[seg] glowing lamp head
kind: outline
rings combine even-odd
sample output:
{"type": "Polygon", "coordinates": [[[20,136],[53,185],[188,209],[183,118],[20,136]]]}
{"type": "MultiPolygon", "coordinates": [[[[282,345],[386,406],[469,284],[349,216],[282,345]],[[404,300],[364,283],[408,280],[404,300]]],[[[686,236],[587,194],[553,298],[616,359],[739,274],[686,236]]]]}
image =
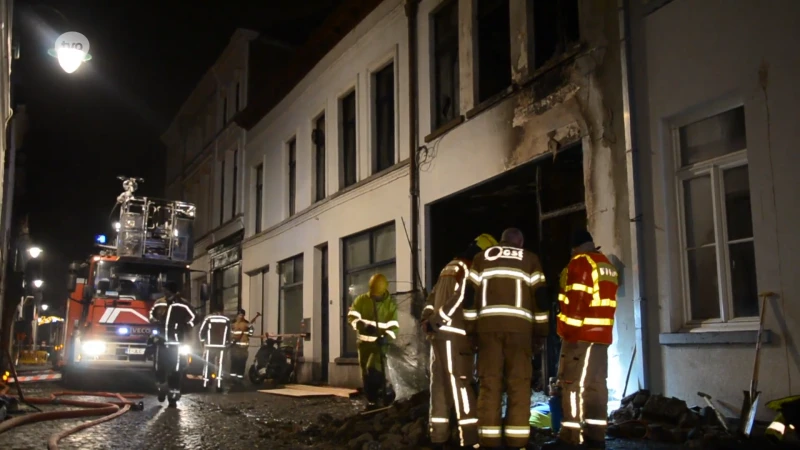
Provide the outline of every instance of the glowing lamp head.
{"type": "Polygon", "coordinates": [[[35,259],[39,257],[43,252],[42,248],[36,247],[30,247],[28,250],[29,255],[33,258],[35,259]]]}
{"type": "Polygon", "coordinates": [[[43,280],[39,279],[35,280],[33,282],[34,287],[39,288],[41,288],[43,284],[43,280]]]}
{"type": "Polygon", "coordinates": [[[47,304],[42,304],[41,306],[41,310],[43,311],[47,311],[49,307],[47,304]]]}
{"type": "Polygon", "coordinates": [[[121,228],[121,226],[120,222],[115,222],[113,225],[115,231],[119,232],[121,228]]]}
{"type": "Polygon", "coordinates": [[[88,39],[83,34],[76,32],[67,32],[58,37],[55,42],[54,52],[62,69],[67,73],[72,73],[78,70],[82,63],[91,59],[89,52],[90,45],[88,39]]]}

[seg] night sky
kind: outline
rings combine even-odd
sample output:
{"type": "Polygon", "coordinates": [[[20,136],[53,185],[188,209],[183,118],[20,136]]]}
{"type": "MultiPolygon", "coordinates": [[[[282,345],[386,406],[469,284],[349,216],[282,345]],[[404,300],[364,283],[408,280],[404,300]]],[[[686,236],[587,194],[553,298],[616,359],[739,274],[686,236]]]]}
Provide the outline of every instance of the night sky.
{"type": "Polygon", "coordinates": [[[201,77],[221,53],[237,27],[249,28],[294,45],[302,44],[339,0],[282,0],[240,1],[136,0],[56,0],[31,2],[15,1],[14,31],[20,44],[20,58],[13,67],[14,103],[26,105],[30,126],[21,150],[26,154],[27,194],[21,206],[29,212],[32,241],[44,249],[45,301],[53,305],[63,304],[66,269],[69,261],[84,258],[92,252],[93,238],[98,233],[110,233],[114,218],[108,218],[122,187],[116,175],[140,176],[147,180],[138,188],[141,195],[162,196],[165,171],[165,149],[158,139],[201,77]],[[46,54],[58,35],[67,31],[79,31],[89,39],[93,59],[72,74],[63,73],[56,59],[46,54]]]}

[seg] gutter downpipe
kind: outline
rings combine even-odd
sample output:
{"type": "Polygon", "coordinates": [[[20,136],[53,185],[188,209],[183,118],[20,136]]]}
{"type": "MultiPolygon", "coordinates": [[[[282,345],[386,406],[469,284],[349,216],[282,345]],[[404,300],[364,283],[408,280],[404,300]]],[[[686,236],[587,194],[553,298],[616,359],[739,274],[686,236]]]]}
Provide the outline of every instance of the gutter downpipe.
{"type": "Polygon", "coordinates": [[[417,157],[418,151],[418,72],[417,68],[418,56],[417,33],[418,24],[417,19],[419,0],[406,0],[405,11],[407,17],[408,29],[409,65],[409,140],[410,176],[411,228],[410,233],[412,290],[414,297],[412,310],[416,316],[417,300],[423,297],[416,295],[420,292],[421,286],[419,263],[419,234],[420,222],[419,199],[419,169],[417,157]]]}
{"type": "Polygon", "coordinates": [[[633,126],[635,122],[633,117],[632,84],[630,77],[632,47],[631,43],[630,10],[630,0],[618,0],[622,89],[623,99],[623,116],[626,158],[628,194],[631,240],[631,263],[634,303],[635,339],[638,356],[636,363],[643,389],[649,389],[651,385],[648,314],[647,301],[645,297],[645,278],[642,268],[644,259],[643,254],[643,220],[641,210],[641,195],[639,166],[640,162],[638,144],[633,126]]]}

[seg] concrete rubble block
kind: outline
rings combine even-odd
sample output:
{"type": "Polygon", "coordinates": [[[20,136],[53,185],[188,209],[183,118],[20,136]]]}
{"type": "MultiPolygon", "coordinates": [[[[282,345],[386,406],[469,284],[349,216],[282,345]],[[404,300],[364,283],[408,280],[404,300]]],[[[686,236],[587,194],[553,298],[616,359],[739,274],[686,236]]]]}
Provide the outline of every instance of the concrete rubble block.
{"type": "Polygon", "coordinates": [[[642,408],[642,418],[651,421],[661,421],[677,425],[681,417],[688,409],[686,402],[682,400],[673,397],[669,398],[659,395],[651,395],[645,404],[642,408]]]}
{"type": "Polygon", "coordinates": [[[630,403],[612,412],[610,416],[613,423],[618,424],[626,422],[632,420],[636,419],[637,415],[637,409],[633,407],[634,406],[630,403]]]}

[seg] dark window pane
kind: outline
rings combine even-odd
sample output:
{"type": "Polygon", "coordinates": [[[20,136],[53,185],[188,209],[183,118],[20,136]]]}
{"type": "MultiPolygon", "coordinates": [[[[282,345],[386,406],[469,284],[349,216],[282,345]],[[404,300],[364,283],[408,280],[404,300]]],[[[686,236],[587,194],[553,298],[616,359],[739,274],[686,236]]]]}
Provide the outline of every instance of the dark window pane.
{"type": "Polygon", "coordinates": [[[749,183],[748,166],[742,166],[726,170],[723,175],[725,194],[725,205],[726,211],[728,240],[731,241],[753,237],[750,194],[749,183]]]}
{"type": "Polygon", "coordinates": [[[325,198],[326,188],[326,175],[325,124],[325,116],[323,113],[315,122],[314,138],[315,152],[315,201],[319,201],[325,198]]]}
{"type": "Polygon", "coordinates": [[[540,68],[553,58],[561,54],[571,46],[579,41],[578,0],[528,0],[533,3],[534,31],[534,47],[535,69],[540,68]]]}
{"type": "Polygon", "coordinates": [[[225,192],[225,162],[223,159],[221,162],[220,189],[220,205],[219,218],[220,224],[224,223],[224,214],[225,192]]]}
{"type": "Polygon", "coordinates": [[[739,107],[685,126],[680,128],[681,161],[684,166],[704,161],[741,150],[746,149],[746,139],[744,107],[739,107]]]}
{"type": "Polygon", "coordinates": [[[279,332],[289,334],[296,334],[301,332],[301,323],[303,319],[303,287],[303,285],[282,289],[282,296],[280,322],[279,332]]]}
{"type": "Polygon", "coordinates": [[[484,101],[511,85],[510,23],[509,0],[482,0],[477,2],[478,12],[478,103],[484,101]]]}
{"type": "Polygon", "coordinates": [[[395,111],[394,88],[394,65],[390,63],[387,67],[376,73],[374,79],[376,90],[376,103],[375,107],[376,117],[376,147],[374,155],[373,172],[378,172],[386,169],[394,165],[395,155],[395,111]]]}
{"type": "Polygon", "coordinates": [[[716,252],[715,247],[707,247],[688,251],[687,263],[688,267],[690,296],[691,302],[691,320],[703,320],[720,318],[719,286],[718,282],[716,252]]]}
{"type": "Polygon", "coordinates": [[[374,238],[373,250],[374,252],[372,262],[377,263],[396,258],[395,249],[396,244],[395,235],[395,229],[394,225],[389,225],[376,230],[372,233],[374,238]]]}
{"type": "Polygon", "coordinates": [[[294,267],[293,260],[289,260],[281,263],[280,266],[280,282],[281,286],[294,283],[294,267]]]}
{"type": "Polygon", "coordinates": [[[262,231],[263,200],[263,164],[260,164],[256,170],[256,196],[255,203],[256,201],[255,210],[255,232],[258,233],[262,231]]]}
{"type": "Polygon", "coordinates": [[[342,146],[343,182],[345,188],[357,182],[357,176],[356,171],[357,167],[356,160],[357,156],[356,143],[356,96],[355,91],[345,96],[341,101],[342,123],[342,146]]]}
{"type": "Polygon", "coordinates": [[[296,140],[292,139],[288,144],[289,174],[289,216],[295,215],[296,199],[296,140]]]}
{"type": "Polygon", "coordinates": [[[345,270],[348,270],[364,266],[370,264],[370,237],[369,233],[364,233],[346,239],[344,244],[345,260],[345,270]]]}
{"type": "Polygon", "coordinates": [[[759,304],[756,277],[756,268],[754,250],[754,243],[751,241],[729,245],[730,268],[733,305],[733,313],[734,317],[749,317],[758,316],[759,312],[759,304]]]}
{"type": "Polygon", "coordinates": [[[237,204],[238,170],[238,150],[234,150],[233,159],[233,176],[232,199],[231,218],[235,217],[236,213],[237,204]]]}
{"type": "Polygon", "coordinates": [[[433,16],[434,51],[433,55],[434,83],[434,129],[438,128],[456,117],[459,110],[459,73],[458,50],[458,0],[451,0],[433,16]]]}
{"type": "Polygon", "coordinates": [[[547,158],[541,162],[539,171],[540,177],[539,188],[541,192],[541,205],[543,214],[577,204],[585,203],[585,197],[582,148],[580,144],[557,153],[555,159],[547,158]]]}
{"type": "Polygon", "coordinates": [[[713,209],[711,191],[711,181],[710,176],[702,176],[697,178],[684,181],[684,191],[686,238],[687,248],[695,248],[716,243],[713,213],[713,209]]]}

